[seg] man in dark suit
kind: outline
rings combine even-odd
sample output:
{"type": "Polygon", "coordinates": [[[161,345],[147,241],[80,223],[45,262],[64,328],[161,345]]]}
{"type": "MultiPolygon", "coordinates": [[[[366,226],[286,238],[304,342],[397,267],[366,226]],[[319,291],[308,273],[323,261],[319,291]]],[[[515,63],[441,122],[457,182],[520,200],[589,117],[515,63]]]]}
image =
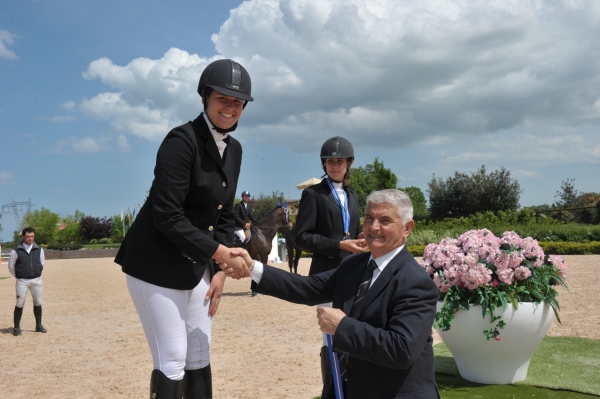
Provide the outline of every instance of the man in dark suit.
{"type": "Polygon", "coordinates": [[[241,196],[242,200],[235,205],[234,210],[234,219],[235,229],[234,233],[238,236],[241,242],[245,242],[248,238],[244,233],[249,230],[251,226],[251,223],[257,223],[256,218],[252,215],[252,210],[249,203],[250,195],[249,191],[243,191],[241,196]]]}
{"type": "MultiPolygon", "coordinates": [[[[437,289],[425,271],[414,259],[405,247],[405,243],[414,226],[412,205],[408,196],[399,190],[390,189],[371,193],[368,198],[364,224],[364,237],[371,253],[360,253],[346,257],[337,269],[306,277],[290,273],[246,259],[247,263],[252,266],[251,276],[257,292],[300,304],[313,305],[333,300],[333,308],[316,308],[320,330],[333,336],[333,350],[339,355],[345,398],[350,399],[381,398],[439,399],[439,394],[434,377],[432,327],[436,313],[437,289]]],[[[322,398],[334,398],[332,377],[330,373],[324,384],[322,398]]],[[[230,276],[235,270],[227,265],[224,271],[230,276]]]]}

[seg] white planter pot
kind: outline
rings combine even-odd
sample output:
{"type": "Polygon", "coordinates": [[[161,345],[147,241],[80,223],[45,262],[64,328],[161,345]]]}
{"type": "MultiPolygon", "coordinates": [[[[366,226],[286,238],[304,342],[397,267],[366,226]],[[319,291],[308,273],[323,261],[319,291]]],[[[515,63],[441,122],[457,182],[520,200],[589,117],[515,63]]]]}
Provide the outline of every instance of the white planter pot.
{"type": "MultiPolygon", "coordinates": [[[[456,314],[449,331],[442,331],[438,327],[437,332],[451,352],[456,362],[461,377],[469,381],[485,384],[509,384],[525,380],[531,358],[544,337],[551,323],[554,314],[548,303],[536,304],[529,302],[519,303],[517,311],[510,304],[502,316],[506,324],[504,328],[500,330],[501,341],[484,339],[483,329],[490,329],[489,316],[482,318],[482,310],[480,306],[472,306],[469,311],[461,310],[456,314]]],[[[439,311],[444,303],[439,301],[437,306],[439,311]]],[[[503,311],[499,308],[497,315],[503,311]]]]}

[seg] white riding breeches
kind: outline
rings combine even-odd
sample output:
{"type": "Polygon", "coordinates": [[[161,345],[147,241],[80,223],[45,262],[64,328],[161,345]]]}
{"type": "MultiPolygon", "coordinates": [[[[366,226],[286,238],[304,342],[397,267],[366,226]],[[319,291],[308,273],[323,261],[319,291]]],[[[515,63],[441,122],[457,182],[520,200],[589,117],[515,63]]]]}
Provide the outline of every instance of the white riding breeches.
{"type": "Polygon", "coordinates": [[[28,289],[30,290],[32,295],[34,306],[38,306],[42,305],[42,276],[32,279],[16,279],[16,307],[23,308],[25,303],[28,289]]]}
{"type": "Polygon", "coordinates": [[[234,235],[235,233],[239,238],[242,243],[246,240],[245,234],[243,229],[238,230],[234,231],[234,235]]]}
{"type": "Polygon", "coordinates": [[[184,370],[193,370],[203,368],[209,365],[210,359],[212,320],[208,313],[210,302],[205,297],[210,285],[210,272],[207,267],[200,283],[192,290],[180,290],[161,287],[151,284],[127,275],[126,279],[129,292],[139,316],[152,354],[154,368],[163,372],[170,380],[181,380],[184,376],[184,370]]]}

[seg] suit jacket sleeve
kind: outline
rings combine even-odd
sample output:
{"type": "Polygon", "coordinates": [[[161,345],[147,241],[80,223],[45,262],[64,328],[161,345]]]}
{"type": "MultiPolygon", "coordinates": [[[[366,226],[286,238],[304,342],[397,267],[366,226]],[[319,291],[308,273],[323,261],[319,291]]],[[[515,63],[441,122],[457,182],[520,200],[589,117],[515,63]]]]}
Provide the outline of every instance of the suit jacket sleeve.
{"type": "Polygon", "coordinates": [[[266,265],[264,265],[264,269],[260,284],[252,283],[252,290],[258,293],[272,296],[292,303],[301,304],[312,306],[331,301],[333,296],[337,274],[337,269],[336,269],[310,276],[302,276],[297,274],[293,274],[283,270],[266,265]]]}
{"type": "Polygon", "coordinates": [[[339,324],[333,339],[335,346],[347,352],[351,358],[360,359],[390,368],[401,369],[407,369],[418,359],[430,336],[436,312],[437,290],[433,282],[412,257],[408,266],[402,274],[396,277],[388,288],[393,290],[392,300],[384,308],[378,309],[378,314],[369,313],[365,318],[354,319],[350,317],[344,317],[339,324]]]}

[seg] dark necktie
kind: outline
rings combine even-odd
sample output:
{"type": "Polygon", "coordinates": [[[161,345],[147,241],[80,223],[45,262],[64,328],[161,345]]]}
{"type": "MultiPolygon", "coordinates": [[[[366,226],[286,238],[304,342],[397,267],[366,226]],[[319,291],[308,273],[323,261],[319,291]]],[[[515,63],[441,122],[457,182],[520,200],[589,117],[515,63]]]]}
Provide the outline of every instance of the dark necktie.
{"type": "MultiPolygon", "coordinates": [[[[362,300],[366,294],[370,286],[374,271],[377,266],[376,262],[372,259],[371,259],[361,277],[361,282],[358,288],[357,293],[354,300],[352,310],[355,308],[356,304],[362,300]]],[[[352,311],[351,309],[351,315],[352,311]]]]}
{"type": "MultiPolygon", "coordinates": [[[[349,316],[352,317],[355,309],[357,309],[355,305],[363,299],[369,289],[375,268],[377,268],[377,263],[372,259],[371,259],[361,277],[361,282],[359,285],[349,316]]],[[[339,357],[340,370],[342,378],[344,381],[346,377],[345,375],[348,365],[348,360],[345,354],[339,357]]]]}

